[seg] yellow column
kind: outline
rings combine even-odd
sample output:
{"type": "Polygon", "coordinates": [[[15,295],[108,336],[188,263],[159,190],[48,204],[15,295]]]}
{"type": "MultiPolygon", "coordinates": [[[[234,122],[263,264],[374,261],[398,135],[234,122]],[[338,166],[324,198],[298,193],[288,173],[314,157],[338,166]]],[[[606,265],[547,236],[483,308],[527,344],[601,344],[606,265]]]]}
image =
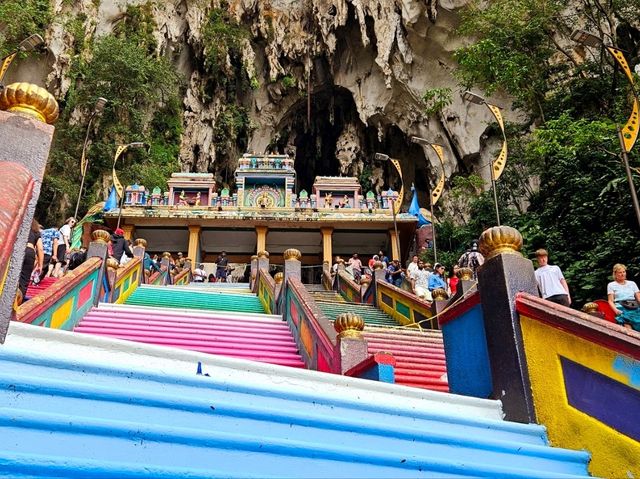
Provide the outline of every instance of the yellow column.
{"type": "Polygon", "coordinates": [[[389,232],[390,238],[392,259],[395,260],[395,259],[400,260],[399,241],[398,235],[396,235],[396,233],[394,229],[390,229],[389,232]]]}
{"type": "Polygon", "coordinates": [[[188,258],[190,258],[192,266],[193,268],[200,261],[199,254],[199,248],[200,238],[201,226],[197,225],[188,225],[189,231],[188,258]]]}
{"type": "Polygon", "coordinates": [[[322,235],[323,253],[323,262],[328,262],[331,266],[332,262],[332,237],[333,227],[322,227],[321,230],[322,235]]]}
{"type": "Polygon", "coordinates": [[[268,230],[268,226],[256,226],[255,229],[257,237],[257,246],[256,251],[257,253],[261,251],[266,251],[266,242],[268,230]]]}
{"type": "Polygon", "coordinates": [[[128,240],[132,240],[134,232],[135,232],[135,226],[126,224],[121,226],[124,232],[124,238],[128,240]]]}

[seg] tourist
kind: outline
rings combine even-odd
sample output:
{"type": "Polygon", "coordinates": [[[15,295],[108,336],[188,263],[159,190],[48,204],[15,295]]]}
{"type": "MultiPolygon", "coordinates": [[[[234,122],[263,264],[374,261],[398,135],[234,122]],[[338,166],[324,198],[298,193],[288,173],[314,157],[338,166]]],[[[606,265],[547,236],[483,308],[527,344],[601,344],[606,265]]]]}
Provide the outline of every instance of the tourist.
{"type": "Polygon", "coordinates": [[[204,269],[204,264],[200,264],[198,268],[196,268],[193,272],[193,281],[196,282],[204,282],[207,277],[206,271],[204,269]]]}
{"type": "Polygon", "coordinates": [[[613,267],[613,275],[614,281],[610,282],[607,287],[607,292],[608,302],[616,315],[616,322],[622,325],[626,328],[640,331],[640,291],[636,283],[626,279],[626,266],[622,264],[615,264],[613,267]]]}
{"type": "Polygon", "coordinates": [[[544,249],[539,249],[535,252],[539,266],[535,273],[536,280],[542,297],[547,300],[564,306],[569,307],[571,302],[568,285],[559,267],[555,265],[548,265],[548,252],[544,249]]]}
{"type": "Polygon", "coordinates": [[[177,268],[180,270],[182,270],[183,269],[186,262],[186,257],[185,259],[182,252],[178,252],[177,255],[177,259],[175,263],[177,268]]]}
{"type": "Polygon", "coordinates": [[[124,237],[124,232],[121,228],[117,228],[111,236],[112,247],[113,251],[112,256],[121,264],[125,264],[129,259],[133,258],[133,254],[129,246],[129,242],[124,237]]]}
{"type": "Polygon", "coordinates": [[[457,290],[458,284],[460,280],[458,275],[460,268],[456,263],[453,267],[453,272],[452,277],[448,280],[449,284],[449,289],[450,293],[452,296],[456,294],[457,290]]]}
{"type": "Polygon", "coordinates": [[[447,290],[447,286],[446,282],[444,278],[445,267],[437,262],[434,267],[434,272],[430,275],[428,283],[428,289],[432,292],[436,289],[442,289],[447,290]]]}
{"type": "Polygon", "coordinates": [[[160,271],[160,267],[156,261],[157,255],[154,255],[153,259],[145,250],[143,261],[143,266],[146,278],[155,272],[160,271]]]}
{"type": "Polygon", "coordinates": [[[60,239],[60,234],[58,228],[53,227],[42,231],[40,234],[42,242],[44,255],[43,264],[43,269],[41,273],[41,279],[51,276],[54,267],[58,260],[57,255],[57,250],[60,239]]]}
{"type": "Polygon", "coordinates": [[[67,265],[67,253],[70,249],[70,244],[71,232],[76,222],[75,218],[69,216],[63,226],[59,228],[60,238],[59,243],[56,251],[58,260],[51,275],[56,278],[61,276],[63,272],[63,268],[67,265]]]}
{"type": "Polygon", "coordinates": [[[383,263],[383,267],[386,268],[389,264],[389,259],[384,253],[381,249],[378,254],[379,258],[379,260],[383,263]]]}
{"type": "Polygon", "coordinates": [[[379,261],[379,259],[380,259],[378,255],[373,255],[373,256],[368,262],[368,266],[371,271],[375,270],[374,269],[375,263],[379,261]]]}
{"type": "Polygon", "coordinates": [[[418,270],[419,264],[419,259],[417,255],[413,255],[411,262],[408,264],[407,269],[407,274],[410,278],[414,271],[418,270]]]}
{"type": "Polygon", "coordinates": [[[67,270],[71,271],[78,267],[86,260],[86,248],[82,247],[81,248],[75,249],[70,250],[68,254],[68,261],[67,270]]]}
{"type": "Polygon", "coordinates": [[[355,281],[359,283],[360,279],[362,275],[362,263],[359,258],[358,254],[354,253],[350,259],[349,258],[348,264],[351,268],[353,277],[355,281]]]}
{"type": "Polygon", "coordinates": [[[477,278],[477,271],[480,266],[484,263],[484,259],[483,255],[479,251],[478,246],[478,242],[474,240],[472,243],[471,248],[464,253],[458,260],[458,266],[462,268],[470,268],[473,272],[473,277],[475,281],[477,278]]]}
{"type": "Polygon", "coordinates": [[[33,278],[36,285],[39,281],[40,275],[43,269],[44,259],[44,254],[43,245],[40,232],[41,227],[34,218],[28,236],[28,241],[26,246],[25,253],[19,279],[19,294],[21,295],[19,303],[25,298],[27,289],[30,281],[33,278]]]}
{"type": "Polygon", "coordinates": [[[225,251],[222,251],[218,257],[216,263],[216,277],[217,281],[223,282],[227,282],[227,277],[229,266],[228,259],[225,251]]]}
{"type": "Polygon", "coordinates": [[[418,261],[417,267],[409,274],[409,279],[411,283],[413,293],[417,296],[428,301],[432,300],[430,292],[428,288],[429,278],[431,274],[426,270],[424,261],[418,261]]]}
{"type": "Polygon", "coordinates": [[[393,259],[389,265],[386,269],[386,276],[385,278],[388,283],[392,284],[397,287],[400,287],[404,278],[403,273],[399,260],[393,259]]]}

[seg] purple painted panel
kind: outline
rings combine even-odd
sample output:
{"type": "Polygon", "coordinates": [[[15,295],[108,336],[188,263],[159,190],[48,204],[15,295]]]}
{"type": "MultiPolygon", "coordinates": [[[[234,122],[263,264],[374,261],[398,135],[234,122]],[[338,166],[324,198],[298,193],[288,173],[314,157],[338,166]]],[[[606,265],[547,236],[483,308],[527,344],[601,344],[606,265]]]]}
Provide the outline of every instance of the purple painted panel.
{"type": "Polygon", "coordinates": [[[561,362],[568,401],[570,405],[622,433],[640,442],[640,392],[640,391],[561,356],[561,362]]]}

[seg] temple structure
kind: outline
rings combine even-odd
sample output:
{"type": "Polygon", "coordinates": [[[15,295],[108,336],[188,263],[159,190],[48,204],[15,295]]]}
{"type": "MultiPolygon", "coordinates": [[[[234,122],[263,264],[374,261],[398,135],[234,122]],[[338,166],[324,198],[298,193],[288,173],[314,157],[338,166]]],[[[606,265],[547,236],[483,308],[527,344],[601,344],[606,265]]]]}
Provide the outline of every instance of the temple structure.
{"type": "MultiPolygon", "coordinates": [[[[331,262],[334,255],[348,256],[357,253],[366,257],[383,250],[392,257],[400,259],[401,251],[407,250],[416,230],[416,217],[406,213],[393,214],[393,201],[402,201],[397,192],[390,190],[377,194],[372,191],[364,191],[356,178],[320,176],[315,179],[311,192],[296,189],[296,174],[293,160],[285,155],[245,155],[239,160],[235,175],[235,192],[226,186],[219,187],[211,174],[191,173],[174,173],[168,183],[168,191],[162,192],[157,186],[151,190],[137,184],[126,187],[120,225],[130,239],[141,237],[147,239],[149,252],[184,251],[196,261],[211,261],[224,249],[233,262],[249,262],[251,256],[262,250],[269,251],[275,259],[294,244],[300,249],[306,264],[321,264],[325,261],[331,262]]],[[[105,222],[115,228],[119,211],[115,209],[105,214],[105,222]]]]}

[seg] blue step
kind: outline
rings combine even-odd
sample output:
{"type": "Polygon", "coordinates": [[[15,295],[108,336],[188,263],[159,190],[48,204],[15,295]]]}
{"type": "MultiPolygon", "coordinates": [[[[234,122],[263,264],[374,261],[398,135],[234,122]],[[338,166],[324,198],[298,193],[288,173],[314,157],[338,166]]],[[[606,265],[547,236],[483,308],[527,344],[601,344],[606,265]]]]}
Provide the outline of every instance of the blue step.
{"type": "Polygon", "coordinates": [[[525,477],[586,477],[587,453],[548,448],[544,427],[503,422],[499,403],[321,373],[69,333],[13,323],[6,344],[0,348],[0,438],[0,477],[112,477],[116,478],[283,477],[445,477],[476,476],[525,477]]]}

